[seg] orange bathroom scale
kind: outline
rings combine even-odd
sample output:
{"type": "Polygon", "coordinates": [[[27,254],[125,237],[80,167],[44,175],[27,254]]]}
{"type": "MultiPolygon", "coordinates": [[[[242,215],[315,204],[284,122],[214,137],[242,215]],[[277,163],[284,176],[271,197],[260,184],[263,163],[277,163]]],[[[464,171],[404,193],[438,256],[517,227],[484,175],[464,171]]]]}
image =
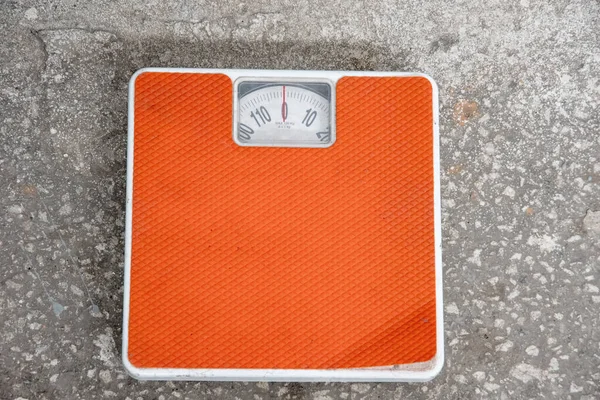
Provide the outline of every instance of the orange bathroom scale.
{"type": "Polygon", "coordinates": [[[438,118],[438,92],[434,81],[422,74],[387,72],[179,69],[147,68],[136,72],[130,81],[123,340],[123,363],[131,375],[139,379],[165,380],[318,381],[423,381],[431,379],[443,368],[443,342],[438,118]]]}

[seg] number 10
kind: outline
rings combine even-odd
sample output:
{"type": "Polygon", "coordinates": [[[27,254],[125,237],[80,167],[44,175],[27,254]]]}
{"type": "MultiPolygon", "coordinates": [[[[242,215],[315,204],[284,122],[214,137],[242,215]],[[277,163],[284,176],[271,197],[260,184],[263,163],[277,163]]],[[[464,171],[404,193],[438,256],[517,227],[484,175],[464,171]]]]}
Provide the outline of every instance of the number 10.
{"type": "Polygon", "coordinates": [[[316,118],[317,114],[317,112],[312,110],[313,109],[308,109],[307,111],[306,109],[306,114],[302,122],[303,123],[308,127],[312,125],[312,124],[316,118]]]}

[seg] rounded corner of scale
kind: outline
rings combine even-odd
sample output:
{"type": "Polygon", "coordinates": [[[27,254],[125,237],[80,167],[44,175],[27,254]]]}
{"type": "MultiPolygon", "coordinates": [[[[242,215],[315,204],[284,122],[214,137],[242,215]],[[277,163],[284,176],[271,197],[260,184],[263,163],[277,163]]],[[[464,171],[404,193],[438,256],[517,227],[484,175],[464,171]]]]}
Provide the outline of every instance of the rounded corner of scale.
{"type": "Polygon", "coordinates": [[[445,362],[443,349],[437,353],[434,357],[432,361],[432,367],[426,372],[425,377],[425,381],[431,381],[439,375],[443,369],[445,362]]]}
{"type": "Polygon", "coordinates": [[[128,375],[129,375],[133,378],[139,380],[145,380],[144,368],[140,368],[133,365],[129,359],[129,357],[127,351],[124,351],[122,355],[122,364],[124,368],[128,375]]]}

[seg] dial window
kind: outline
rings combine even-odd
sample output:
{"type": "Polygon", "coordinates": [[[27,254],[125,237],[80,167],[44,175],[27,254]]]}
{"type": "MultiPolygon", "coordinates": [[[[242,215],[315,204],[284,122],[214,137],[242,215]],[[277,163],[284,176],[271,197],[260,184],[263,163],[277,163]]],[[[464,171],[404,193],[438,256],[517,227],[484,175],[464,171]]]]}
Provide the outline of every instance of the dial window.
{"type": "Polygon", "coordinates": [[[236,104],[234,108],[234,140],[241,146],[315,147],[329,147],[335,142],[335,136],[333,118],[333,92],[330,81],[312,79],[308,80],[296,79],[285,80],[255,79],[241,79],[236,82],[236,104]]]}

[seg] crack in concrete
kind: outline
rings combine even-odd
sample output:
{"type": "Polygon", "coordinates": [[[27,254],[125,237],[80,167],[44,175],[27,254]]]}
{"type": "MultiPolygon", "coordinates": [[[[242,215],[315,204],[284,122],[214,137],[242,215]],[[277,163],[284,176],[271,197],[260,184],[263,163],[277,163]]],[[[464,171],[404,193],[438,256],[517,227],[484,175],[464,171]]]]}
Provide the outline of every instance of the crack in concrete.
{"type": "MultiPolygon", "coordinates": [[[[157,19],[153,20],[155,21],[167,24],[174,24],[178,23],[195,25],[197,24],[201,24],[205,22],[209,22],[219,20],[217,19],[213,20],[205,19],[195,20],[175,19],[157,19]]],[[[224,18],[219,18],[222,19],[224,18]]]]}
{"type": "MultiPolygon", "coordinates": [[[[46,42],[42,36],[41,31],[31,28],[29,28],[30,33],[36,42],[42,54],[41,61],[36,77],[39,83],[39,87],[35,89],[39,94],[39,100],[38,105],[39,113],[39,126],[46,132],[50,133],[49,110],[47,105],[48,103],[48,82],[43,78],[46,71],[49,58],[48,48],[46,42]]],[[[47,152],[49,148],[46,141],[41,141],[42,153],[48,154],[52,154],[52,152],[47,152]]]]}
{"type": "Polygon", "coordinates": [[[120,35],[114,31],[104,28],[93,27],[71,26],[47,26],[49,27],[30,28],[30,32],[43,44],[45,51],[46,45],[43,38],[41,36],[42,33],[49,32],[53,32],[80,31],[90,33],[92,34],[97,33],[104,33],[109,34],[122,41],[122,39],[120,35]]]}
{"type": "Polygon", "coordinates": [[[193,25],[197,25],[207,23],[217,22],[227,20],[231,20],[235,21],[239,19],[250,19],[262,16],[278,15],[282,15],[282,12],[278,11],[263,11],[249,14],[229,15],[225,15],[218,18],[207,18],[194,20],[194,19],[189,20],[185,19],[157,19],[149,20],[168,24],[174,24],[179,23],[193,25]]]}
{"type": "Polygon", "coordinates": [[[47,66],[48,56],[49,58],[46,43],[42,37],[41,38],[40,30],[30,29],[30,32],[34,38],[40,49],[43,55],[42,60],[42,64],[40,68],[39,79],[41,83],[42,77],[43,71],[45,71],[47,66]]]}

